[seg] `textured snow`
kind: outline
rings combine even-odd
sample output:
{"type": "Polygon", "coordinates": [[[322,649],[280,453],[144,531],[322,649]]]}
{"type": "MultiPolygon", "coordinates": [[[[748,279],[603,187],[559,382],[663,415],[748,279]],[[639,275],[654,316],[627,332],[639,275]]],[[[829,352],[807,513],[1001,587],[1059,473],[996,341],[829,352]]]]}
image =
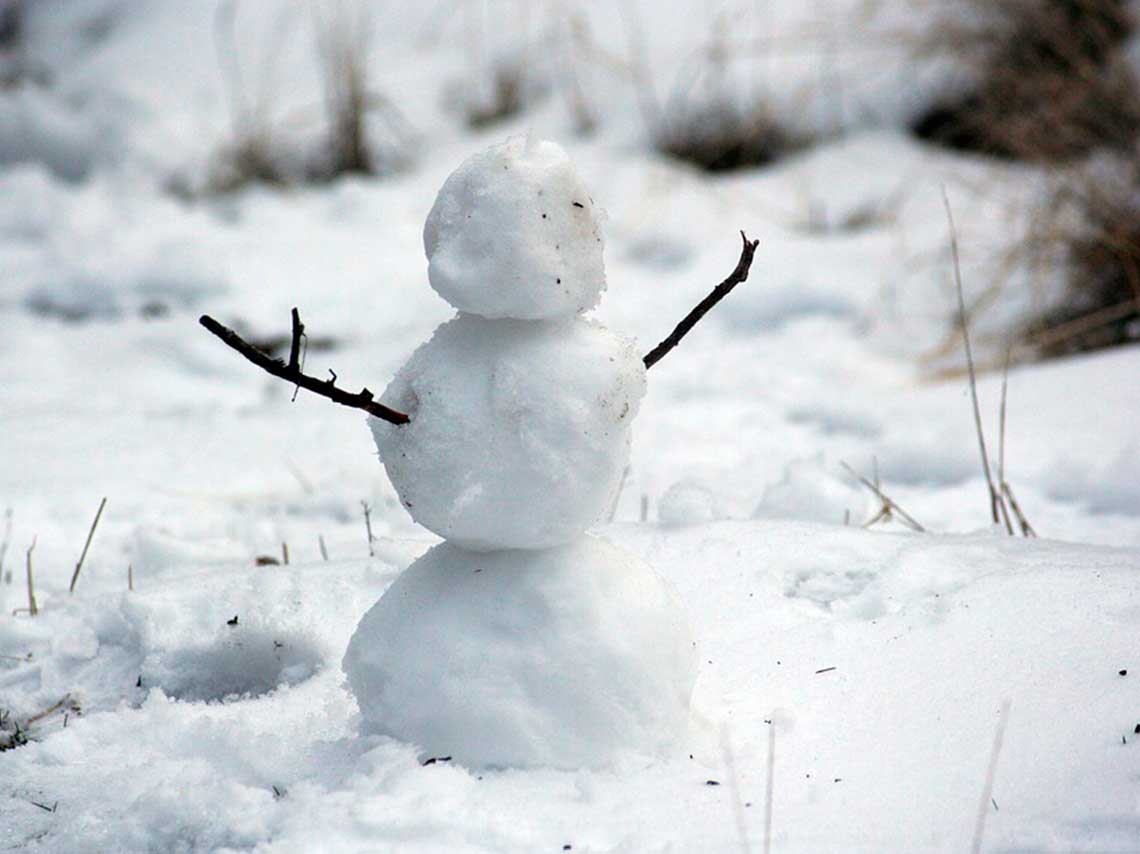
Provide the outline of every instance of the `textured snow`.
{"type": "Polygon", "coordinates": [[[605,286],[600,213],[565,151],[558,144],[529,136],[513,138],[468,158],[443,184],[424,226],[424,245],[429,262],[428,277],[433,288],[458,310],[492,318],[545,319],[576,315],[595,307],[605,286]]]}
{"type": "Polygon", "coordinates": [[[598,539],[583,536],[568,545],[551,549],[471,553],[444,542],[407,568],[359,624],[342,663],[367,729],[414,744],[423,756],[448,756],[468,767],[498,766],[575,768],[610,765],[618,753],[682,754],[685,745],[690,696],[696,673],[696,652],[683,607],[675,592],[647,564],[598,539]]]}
{"type": "Polygon", "coordinates": [[[630,427],[645,391],[646,371],[633,343],[588,320],[545,321],[490,320],[463,313],[437,329],[398,373],[381,398],[384,403],[411,416],[411,424],[396,426],[375,418],[369,419],[383,464],[405,508],[417,522],[456,544],[474,549],[539,548],[562,544],[583,532],[610,508],[629,457],[630,427]]]}

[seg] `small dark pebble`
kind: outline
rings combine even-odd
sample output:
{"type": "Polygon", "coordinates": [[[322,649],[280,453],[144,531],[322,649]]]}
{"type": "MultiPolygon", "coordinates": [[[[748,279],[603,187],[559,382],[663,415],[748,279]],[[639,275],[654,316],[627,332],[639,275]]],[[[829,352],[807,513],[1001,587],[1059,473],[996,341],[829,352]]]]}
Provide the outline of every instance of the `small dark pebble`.
{"type": "Polygon", "coordinates": [[[1128,669],[1122,669],[1118,672],[1120,676],[1126,676],[1128,671],[1126,670],[1128,669]]]}
{"type": "Polygon", "coordinates": [[[749,808],[752,806],[752,802],[745,802],[744,806],[747,808],[749,808]]]}
{"type": "Polygon", "coordinates": [[[564,851],[568,851],[572,850],[572,845],[568,843],[562,846],[562,850],[564,851]]]}
{"type": "MultiPolygon", "coordinates": [[[[141,688],[142,686],[142,678],[140,673],[136,682],[136,688],[141,688]]],[[[1138,731],[1140,731],[1140,725],[1138,725],[1138,731]]]]}
{"type": "Polygon", "coordinates": [[[280,561],[276,557],[265,555],[256,556],[255,563],[258,566],[280,565],[280,561]]]}
{"type": "Polygon", "coordinates": [[[239,624],[239,620],[238,615],[235,614],[232,618],[226,621],[227,626],[236,626],[239,624]]]}
{"type": "Polygon", "coordinates": [[[1140,723],[1137,723],[1134,730],[1134,734],[1140,734],[1140,723]]]}
{"type": "Polygon", "coordinates": [[[572,205],[578,208],[584,208],[584,205],[579,202],[575,201],[571,203],[573,204],[572,205]]]}
{"type": "Polygon", "coordinates": [[[705,782],[705,786],[718,786],[720,785],[719,781],[714,780],[710,779],[705,782]]]}

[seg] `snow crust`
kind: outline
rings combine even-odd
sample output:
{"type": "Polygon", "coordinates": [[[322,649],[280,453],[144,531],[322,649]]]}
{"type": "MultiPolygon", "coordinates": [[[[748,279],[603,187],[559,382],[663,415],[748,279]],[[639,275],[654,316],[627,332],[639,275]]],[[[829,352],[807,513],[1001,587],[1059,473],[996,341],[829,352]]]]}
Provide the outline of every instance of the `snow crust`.
{"type": "Polygon", "coordinates": [[[558,548],[474,553],[445,543],[435,547],[401,574],[377,604],[362,618],[342,662],[367,729],[416,744],[425,756],[448,756],[468,767],[554,767],[571,769],[609,765],[620,752],[683,753],[690,697],[696,674],[696,652],[682,604],[673,590],[644,562],[598,539],[585,536],[558,548]]]}
{"type": "Polygon", "coordinates": [[[428,216],[423,233],[430,285],[456,309],[490,318],[542,319],[572,316],[595,307],[606,285],[599,211],[565,151],[558,144],[528,136],[517,136],[468,158],[444,183],[428,216]]]}
{"type": "Polygon", "coordinates": [[[382,402],[411,416],[411,424],[396,426],[375,418],[368,419],[384,466],[405,508],[417,522],[450,541],[470,549],[541,548],[562,544],[580,534],[610,508],[630,453],[630,427],[646,388],[646,370],[632,342],[587,319],[548,322],[496,320],[461,314],[438,328],[430,341],[418,348],[383,394],[382,402]]]}

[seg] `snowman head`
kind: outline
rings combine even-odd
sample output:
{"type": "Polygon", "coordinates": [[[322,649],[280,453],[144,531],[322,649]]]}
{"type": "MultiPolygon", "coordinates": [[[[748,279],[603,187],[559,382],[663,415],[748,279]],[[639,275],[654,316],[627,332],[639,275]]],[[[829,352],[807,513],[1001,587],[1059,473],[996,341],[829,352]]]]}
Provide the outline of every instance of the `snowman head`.
{"type": "Polygon", "coordinates": [[[595,307],[605,286],[602,239],[598,211],[563,148],[552,142],[517,136],[467,159],[446,180],[425,223],[424,240],[430,285],[457,310],[489,318],[550,319],[571,317],[595,307]]]}

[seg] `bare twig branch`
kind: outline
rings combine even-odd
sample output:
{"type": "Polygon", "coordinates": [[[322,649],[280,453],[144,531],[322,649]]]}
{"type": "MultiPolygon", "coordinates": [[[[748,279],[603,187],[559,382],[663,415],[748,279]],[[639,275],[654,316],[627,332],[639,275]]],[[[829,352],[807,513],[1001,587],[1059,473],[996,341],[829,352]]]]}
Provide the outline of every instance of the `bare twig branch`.
{"type": "Polygon", "coordinates": [[[738,264],[731,274],[682,319],[671,333],[647,354],[643,360],[648,370],[680,343],[681,339],[721,300],[737,285],[747,280],[755,251],[758,245],[758,240],[750,241],[742,230],[741,233],[743,246],[738,264]]]}
{"type": "Polygon", "coordinates": [[[961,276],[957,232],[951,208],[945,186],[942,186],[942,196],[947,217],[959,311],[959,318],[967,361],[970,389],[976,430],[985,478],[989,490],[992,521],[996,524],[1000,522],[999,511],[1001,496],[994,484],[987,452],[979,407],[976,383],[976,375],[969,337],[966,311],[961,276]]]}
{"type": "Polygon", "coordinates": [[[300,320],[298,309],[294,306],[291,311],[292,330],[289,362],[287,368],[292,371],[300,372],[301,368],[300,363],[300,348],[302,336],[304,335],[304,326],[300,320]]]}
{"type": "Polygon", "coordinates": [[[371,392],[366,387],[354,394],[339,388],[335,385],[336,375],[329,380],[321,380],[303,373],[295,363],[294,355],[298,352],[300,338],[304,330],[295,307],[293,313],[294,321],[289,364],[269,356],[242,338],[234,331],[207,315],[201,316],[199,321],[201,325],[247,359],[268,373],[345,406],[363,410],[376,417],[396,425],[402,425],[410,422],[409,416],[385,406],[374,400],[371,392]]]}
{"type": "Polygon", "coordinates": [[[69,593],[73,593],[77,583],[79,575],[94,534],[96,528],[99,522],[107,501],[107,497],[103,497],[101,501],[88,533],[83,549],[72,576],[69,587],[69,593]]]}
{"type": "Polygon", "coordinates": [[[906,512],[892,499],[883,492],[879,486],[861,475],[845,462],[841,461],[841,465],[854,477],[876,495],[882,503],[882,507],[877,515],[863,527],[866,527],[896,512],[902,521],[917,532],[925,532],[925,528],[906,512]]]}

